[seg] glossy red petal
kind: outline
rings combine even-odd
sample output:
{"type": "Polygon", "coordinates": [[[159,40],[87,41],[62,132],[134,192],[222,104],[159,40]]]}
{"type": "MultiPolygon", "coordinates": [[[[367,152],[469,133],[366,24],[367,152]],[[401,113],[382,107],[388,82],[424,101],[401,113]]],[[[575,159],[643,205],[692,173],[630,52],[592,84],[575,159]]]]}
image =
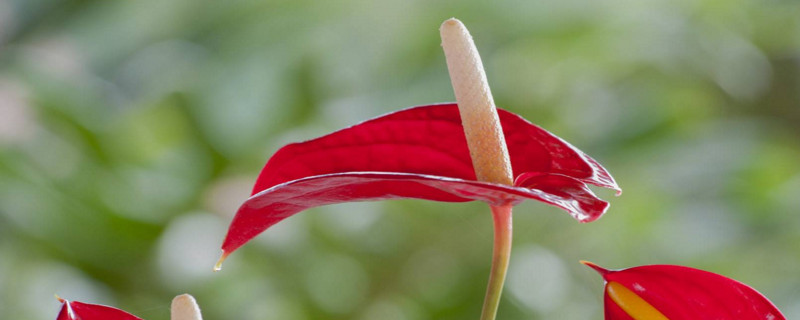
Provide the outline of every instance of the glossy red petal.
{"type": "MultiPolygon", "coordinates": [[[[392,172],[422,174],[470,180],[476,180],[456,103],[414,107],[384,115],[316,139],[287,145],[273,155],[262,170],[256,182],[252,195],[278,184],[310,176],[348,172],[392,172]]],[[[505,136],[515,177],[527,172],[555,173],[578,179],[583,182],[619,190],[613,179],[603,167],[579,150],[547,131],[510,112],[498,109],[498,113],[505,136]]]]}
{"type": "Polygon", "coordinates": [[[269,227],[294,214],[309,208],[325,205],[345,202],[375,200],[414,198],[438,201],[457,202],[479,200],[495,205],[514,204],[530,198],[557,206],[568,211],[581,222],[589,222],[601,216],[608,207],[608,203],[597,198],[579,180],[559,175],[541,175],[522,180],[523,187],[516,187],[429,175],[376,172],[355,172],[315,176],[291,181],[263,191],[251,197],[240,207],[229,228],[228,233],[222,247],[225,252],[230,253],[269,227]]]}
{"type": "Polygon", "coordinates": [[[497,185],[475,181],[475,175],[456,104],[444,104],[416,107],[385,115],[313,140],[287,145],[274,154],[262,170],[253,189],[253,196],[241,206],[229,228],[223,247],[225,254],[230,253],[277,222],[308,208],[341,202],[407,198],[454,202],[479,200],[498,205],[534,199],[565,209],[581,222],[592,221],[603,215],[609,204],[597,198],[584,184],[589,183],[619,190],[611,176],[591,158],[557,137],[510,112],[498,110],[517,180],[514,187],[497,185]]]}
{"type": "Polygon", "coordinates": [[[549,173],[558,174],[574,178],[586,183],[613,189],[619,193],[621,190],[611,175],[595,160],[565,141],[553,134],[531,123],[520,116],[498,108],[498,112],[508,148],[512,165],[513,172],[517,180],[525,173],[549,173]]]}
{"type": "Polygon", "coordinates": [[[142,319],[115,308],[102,305],[90,304],[60,299],[62,306],[56,320],[142,320],[142,319]]]}
{"type": "MultiPolygon", "coordinates": [[[[707,319],[728,320],[781,320],[786,319],[777,308],[765,297],[754,289],[733,279],[705,271],[682,266],[668,265],[650,265],[615,271],[609,269],[602,275],[607,282],[617,282],[632,291],[671,320],[707,319]]],[[[628,315],[606,297],[607,320],[615,320],[628,319],[619,314],[620,310],[624,316],[628,315]],[[608,311],[609,307],[616,310],[608,311]]]]}

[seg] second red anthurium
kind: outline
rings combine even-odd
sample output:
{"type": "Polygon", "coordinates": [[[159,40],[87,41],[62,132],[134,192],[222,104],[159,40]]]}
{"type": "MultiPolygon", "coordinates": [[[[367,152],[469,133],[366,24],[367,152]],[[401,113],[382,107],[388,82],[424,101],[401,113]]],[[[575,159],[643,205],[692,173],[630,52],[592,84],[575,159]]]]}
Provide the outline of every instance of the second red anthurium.
{"type": "Polygon", "coordinates": [[[650,265],[618,270],[607,270],[589,262],[581,261],[586,265],[598,271],[606,282],[604,300],[606,320],[683,320],[706,319],[729,320],[782,320],[786,319],[776,307],[765,297],[754,289],[738,281],[713,273],[683,266],[671,265],[650,265]]]}

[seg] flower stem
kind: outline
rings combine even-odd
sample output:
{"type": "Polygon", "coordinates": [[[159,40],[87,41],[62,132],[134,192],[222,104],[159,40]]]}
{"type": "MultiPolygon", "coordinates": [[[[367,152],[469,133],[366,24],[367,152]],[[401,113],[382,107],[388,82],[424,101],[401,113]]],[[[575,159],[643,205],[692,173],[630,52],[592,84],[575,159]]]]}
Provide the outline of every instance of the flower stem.
{"type": "MultiPolygon", "coordinates": [[[[453,18],[445,21],[440,28],[442,43],[462,122],[466,139],[477,180],[504,185],[513,185],[513,174],[505,139],[480,56],[469,32],[461,21],[453,18]]],[[[482,313],[480,320],[494,320],[496,315],[508,267],[512,240],[512,205],[491,206],[494,220],[494,243],[492,267],[482,313]]]]}
{"type": "Polygon", "coordinates": [[[494,320],[497,312],[508,268],[512,244],[512,205],[504,205],[502,206],[491,206],[494,223],[494,243],[492,265],[487,289],[480,320],[494,320]]]}

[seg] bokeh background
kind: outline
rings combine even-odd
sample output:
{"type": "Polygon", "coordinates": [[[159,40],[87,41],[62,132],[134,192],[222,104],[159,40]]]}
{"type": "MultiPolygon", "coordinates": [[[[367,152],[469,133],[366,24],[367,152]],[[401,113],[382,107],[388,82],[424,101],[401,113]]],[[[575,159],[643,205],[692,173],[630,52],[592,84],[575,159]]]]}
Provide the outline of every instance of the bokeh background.
{"type": "Polygon", "coordinates": [[[0,0],[0,319],[53,319],[59,306],[52,294],[80,301],[115,305],[148,320],[168,319],[170,299],[186,291],[196,296],[207,319],[477,319],[491,262],[491,216],[483,203],[435,203],[411,200],[329,206],[299,214],[272,228],[229,258],[222,272],[211,273],[223,235],[235,209],[247,196],[261,166],[282,144],[308,139],[403,107],[454,100],[437,32],[440,22],[455,15],[471,29],[482,55],[498,105],[522,115],[574,144],[607,166],[624,190],[622,197],[596,190],[613,204],[604,218],[584,226],[557,209],[531,201],[516,208],[514,253],[499,319],[602,319],[601,277],[577,262],[582,258],[610,268],[666,263],[706,269],[743,281],[767,295],[791,320],[800,316],[800,2],[784,0],[696,0],[387,1],[218,1],[162,0],[112,1],[0,0]]]}

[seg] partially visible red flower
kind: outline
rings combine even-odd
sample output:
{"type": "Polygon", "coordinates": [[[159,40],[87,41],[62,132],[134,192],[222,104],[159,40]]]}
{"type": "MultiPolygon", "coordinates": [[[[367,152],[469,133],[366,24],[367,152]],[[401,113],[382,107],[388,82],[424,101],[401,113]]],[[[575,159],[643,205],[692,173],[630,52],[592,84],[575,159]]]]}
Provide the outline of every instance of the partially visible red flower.
{"type": "Polygon", "coordinates": [[[288,217],[309,208],[342,202],[408,198],[453,202],[480,200],[496,206],[518,203],[526,199],[535,199],[564,209],[581,222],[590,222],[600,217],[608,209],[608,203],[596,197],[585,184],[590,184],[620,190],[607,171],[593,159],[561,139],[515,114],[497,109],[506,141],[515,178],[514,187],[477,181],[457,106],[453,103],[415,107],[384,115],[313,140],[284,146],[271,157],[259,175],[251,196],[239,209],[230,226],[223,245],[223,258],[271,226],[288,217]]]}
{"type": "Polygon", "coordinates": [[[107,306],[94,304],[90,304],[74,301],[69,301],[64,299],[58,298],[62,305],[62,306],[56,320],[142,320],[142,319],[121,310],[107,306]]]}
{"type": "Polygon", "coordinates": [[[651,265],[619,270],[607,270],[589,262],[581,262],[599,272],[606,281],[604,299],[606,320],[658,320],[662,319],[679,320],[713,319],[718,320],[785,320],[784,316],[768,299],[751,287],[732,279],[714,273],[682,266],[670,265],[651,265]]]}
{"type": "MultiPolygon", "coordinates": [[[[94,304],[90,304],[74,301],[68,301],[57,296],[57,298],[62,304],[56,320],[142,320],[142,319],[119,309],[107,306],[94,304]]],[[[183,294],[175,297],[172,301],[170,309],[171,320],[202,320],[202,316],[198,305],[193,297],[188,294],[183,294]]]]}

